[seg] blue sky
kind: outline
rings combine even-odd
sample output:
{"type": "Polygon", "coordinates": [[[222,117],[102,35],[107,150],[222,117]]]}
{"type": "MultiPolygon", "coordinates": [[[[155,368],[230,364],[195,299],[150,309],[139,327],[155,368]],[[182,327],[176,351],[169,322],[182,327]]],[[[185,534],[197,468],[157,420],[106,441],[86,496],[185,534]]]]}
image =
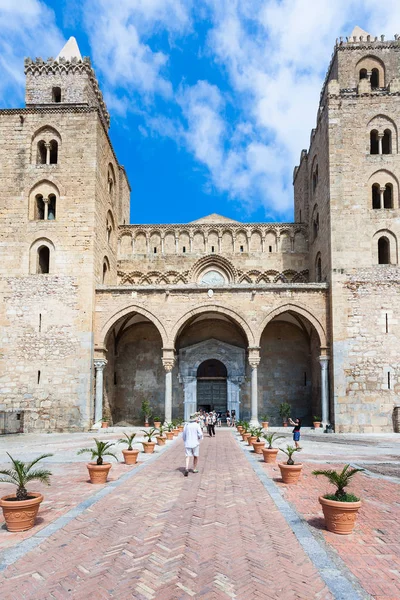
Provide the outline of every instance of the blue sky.
{"type": "Polygon", "coordinates": [[[400,1],[393,0],[281,0],[53,0],[0,0],[0,107],[18,107],[24,104],[23,57],[56,56],[69,36],[76,36],[82,54],[90,56],[111,114],[111,137],[119,160],[126,168],[132,189],[131,222],[187,222],[215,212],[240,221],[291,221],[293,216],[292,174],[302,148],[308,148],[310,130],[314,125],[320,90],[336,38],[350,34],[356,24],[374,35],[386,34],[389,40],[400,31],[400,1]]]}

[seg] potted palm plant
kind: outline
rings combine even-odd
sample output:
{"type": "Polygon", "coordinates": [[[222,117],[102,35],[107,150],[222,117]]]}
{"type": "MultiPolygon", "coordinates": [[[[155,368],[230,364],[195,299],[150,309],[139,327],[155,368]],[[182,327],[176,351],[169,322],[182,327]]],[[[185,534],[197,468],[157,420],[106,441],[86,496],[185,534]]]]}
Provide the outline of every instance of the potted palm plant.
{"type": "Polygon", "coordinates": [[[268,430],[269,424],[269,416],[267,415],[263,415],[261,418],[261,424],[263,429],[268,430]]]}
{"type": "Polygon", "coordinates": [[[53,456],[52,454],[43,454],[32,461],[28,463],[15,459],[7,452],[12,464],[11,469],[5,469],[0,471],[0,482],[12,484],[16,486],[16,493],[4,496],[0,499],[0,503],[8,531],[15,532],[25,531],[33,527],[40,505],[43,500],[43,494],[36,492],[30,492],[25,488],[30,481],[37,480],[47,485],[50,485],[49,479],[51,475],[51,471],[44,469],[32,469],[38,462],[46,458],[53,456]]]}
{"type": "Polygon", "coordinates": [[[159,416],[154,416],[153,420],[154,426],[158,430],[161,424],[161,420],[159,416]]]}
{"type": "Polygon", "coordinates": [[[174,424],[171,422],[167,424],[167,430],[166,434],[167,440],[172,440],[174,436],[173,430],[174,428],[174,424]]]}
{"type": "Polygon", "coordinates": [[[144,437],[148,439],[147,440],[142,442],[144,450],[144,453],[153,453],[155,448],[156,442],[152,441],[152,437],[154,437],[156,430],[155,428],[151,428],[150,431],[142,430],[143,434],[144,432],[144,437]]]}
{"type": "Polygon", "coordinates": [[[265,441],[260,439],[262,437],[263,433],[263,429],[264,428],[260,427],[258,428],[254,428],[253,431],[256,437],[256,440],[252,442],[253,448],[255,453],[258,454],[262,454],[262,450],[265,445],[265,441]]]}
{"type": "Polygon", "coordinates": [[[285,453],[288,457],[287,463],[277,463],[280,469],[283,482],[287,484],[297,483],[301,473],[303,465],[301,463],[297,464],[294,463],[293,456],[295,452],[301,451],[301,448],[297,448],[291,445],[287,445],[286,449],[280,448],[281,451],[285,453]]]}
{"type": "Polygon", "coordinates": [[[321,475],[325,476],[336,489],[335,494],[327,494],[319,497],[319,501],[322,506],[327,529],[332,532],[343,535],[347,535],[352,533],[361,503],[360,499],[356,496],[345,491],[351,480],[356,473],[364,471],[364,469],[358,468],[350,468],[348,463],[340,472],[328,469],[324,470],[316,470],[311,473],[316,476],[321,475]]]}
{"type": "Polygon", "coordinates": [[[101,423],[101,428],[108,428],[109,425],[108,418],[102,418],[101,423]]]}
{"type": "Polygon", "coordinates": [[[291,413],[291,407],[289,403],[285,402],[284,402],[280,404],[279,412],[283,422],[283,427],[287,427],[289,418],[291,413]]]}
{"type": "Polygon", "coordinates": [[[111,456],[118,460],[114,452],[109,449],[115,444],[112,442],[105,442],[94,438],[96,446],[92,448],[82,448],[76,454],[91,453],[91,458],[92,460],[96,459],[96,463],[87,463],[87,468],[89,472],[90,480],[92,484],[101,484],[106,483],[108,474],[111,467],[111,463],[103,463],[103,456],[111,456]]]}
{"type": "Polygon", "coordinates": [[[166,442],[166,437],[164,434],[164,427],[160,424],[159,428],[158,429],[158,434],[156,437],[158,446],[164,446],[166,442]]]}
{"type": "Polygon", "coordinates": [[[274,448],[273,445],[274,442],[280,439],[286,439],[281,435],[275,432],[271,432],[273,433],[263,434],[264,438],[268,444],[268,448],[263,448],[262,451],[264,458],[265,463],[275,463],[276,457],[279,450],[278,448],[274,448]]]}
{"type": "Polygon", "coordinates": [[[179,432],[178,426],[178,422],[175,420],[172,421],[173,425],[173,429],[172,430],[175,437],[178,436],[179,432]]]}
{"type": "Polygon", "coordinates": [[[133,449],[132,445],[133,441],[136,436],[136,433],[132,433],[130,434],[124,433],[124,438],[118,440],[119,443],[127,444],[128,448],[121,451],[124,457],[125,463],[129,465],[136,464],[139,451],[138,449],[133,449]]]}
{"type": "Polygon", "coordinates": [[[237,431],[238,431],[240,435],[243,429],[243,421],[239,420],[240,421],[237,421],[236,425],[237,431]]]}
{"type": "Polygon", "coordinates": [[[313,424],[314,428],[320,428],[321,426],[322,418],[318,416],[313,416],[313,424]]]}
{"type": "Polygon", "coordinates": [[[144,426],[147,427],[149,426],[149,420],[151,416],[152,412],[150,404],[150,402],[146,399],[142,401],[141,410],[143,415],[144,421],[144,426]]]}
{"type": "Polygon", "coordinates": [[[179,420],[177,426],[180,433],[182,433],[184,429],[184,422],[181,420],[179,420]]]}
{"type": "Polygon", "coordinates": [[[250,436],[247,438],[247,442],[249,446],[252,446],[253,442],[257,440],[257,428],[253,427],[250,427],[249,432],[250,432],[250,436]]]}
{"type": "Polygon", "coordinates": [[[251,433],[250,432],[250,426],[248,422],[244,420],[243,425],[243,429],[241,435],[242,435],[242,439],[245,443],[247,440],[249,436],[250,438],[251,433]]]}

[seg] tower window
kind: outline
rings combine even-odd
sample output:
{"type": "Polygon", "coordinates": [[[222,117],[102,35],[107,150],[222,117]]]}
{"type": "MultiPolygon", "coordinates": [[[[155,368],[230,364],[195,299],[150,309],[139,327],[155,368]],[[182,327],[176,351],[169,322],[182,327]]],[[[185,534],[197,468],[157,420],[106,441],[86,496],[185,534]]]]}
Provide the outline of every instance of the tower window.
{"type": "Polygon", "coordinates": [[[375,69],[372,69],[370,81],[371,83],[371,88],[374,89],[379,88],[379,72],[377,68],[373,68],[375,69]]]}
{"type": "Polygon", "coordinates": [[[370,154],[379,154],[379,144],[378,131],[373,129],[370,133],[370,154]]]}
{"type": "Polygon", "coordinates": [[[382,138],[382,154],[391,154],[392,152],[391,133],[390,129],[386,129],[382,138]]]}
{"type": "Polygon", "coordinates": [[[183,253],[186,253],[186,248],[184,245],[182,249],[183,253]]]}
{"type": "Polygon", "coordinates": [[[321,282],[322,280],[322,271],[321,258],[319,255],[316,262],[316,280],[317,282],[321,282]]]}
{"type": "Polygon", "coordinates": [[[37,147],[37,164],[46,164],[46,157],[47,153],[46,146],[45,142],[42,140],[38,142],[37,147]]]}
{"type": "Polygon", "coordinates": [[[38,249],[37,273],[38,274],[48,274],[49,272],[50,260],[50,251],[48,247],[47,246],[43,246],[38,249]]]}
{"type": "Polygon", "coordinates": [[[213,245],[211,248],[211,252],[214,253],[215,249],[215,248],[213,245]]]}
{"type": "Polygon", "coordinates": [[[240,245],[240,251],[241,253],[245,250],[244,249],[243,245],[240,245]]]}
{"type": "Polygon", "coordinates": [[[365,79],[367,79],[368,75],[367,74],[367,70],[364,68],[360,70],[359,74],[359,78],[360,80],[365,79]]]}
{"type": "Polygon", "coordinates": [[[312,178],[312,189],[313,193],[314,193],[318,184],[318,177],[319,179],[318,170],[318,164],[317,164],[313,173],[312,178]]]}
{"type": "Polygon", "coordinates": [[[381,237],[378,241],[378,263],[381,264],[390,264],[390,244],[389,240],[385,237],[381,237]]]}
{"type": "Polygon", "coordinates": [[[52,98],[53,102],[58,103],[62,102],[61,101],[61,88],[59,87],[53,87],[52,90],[52,98]]]}
{"type": "Polygon", "coordinates": [[[50,153],[49,160],[50,164],[57,164],[58,160],[58,142],[55,140],[51,140],[50,143],[50,153]]]}
{"type": "Polygon", "coordinates": [[[381,205],[380,200],[380,186],[377,184],[373,184],[372,189],[372,208],[375,209],[380,209],[381,205]]]}
{"type": "Polygon", "coordinates": [[[55,220],[56,216],[56,197],[54,194],[50,194],[48,200],[48,212],[47,219],[50,220],[55,220]]]}
{"type": "Polygon", "coordinates": [[[153,249],[153,253],[156,254],[157,254],[157,247],[154,247],[153,249]]]}
{"type": "Polygon", "coordinates": [[[37,195],[35,199],[35,220],[43,220],[44,218],[44,213],[45,213],[43,196],[41,195],[37,195]]]}
{"type": "Polygon", "coordinates": [[[392,184],[388,183],[387,183],[385,187],[384,194],[383,193],[384,201],[384,207],[385,209],[389,209],[393,208],[393,188],[392,184]]]}
{"type": "Polygon", "coordinates": [[[269,253],[272,253],[272,246],[269,246],[269,253]]]}

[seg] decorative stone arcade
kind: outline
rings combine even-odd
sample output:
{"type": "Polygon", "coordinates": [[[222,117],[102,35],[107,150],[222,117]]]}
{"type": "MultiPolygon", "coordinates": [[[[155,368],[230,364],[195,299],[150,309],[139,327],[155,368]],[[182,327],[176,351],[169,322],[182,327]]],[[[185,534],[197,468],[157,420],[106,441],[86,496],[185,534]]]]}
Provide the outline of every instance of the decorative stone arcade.
{"type": "Polygon", "coordinates": [[[184,387],[184,419],[189,420],[190,414],[195,413],[198,407],[197,398],[197,379],[198,367],[203,363],[211,359],[219,361],[226,367],[227,375],[227,409],[230,411],[235,410],[237,418],[240,418],[240,387],[244,381],[245,375],[245,350],[218,340],[212,338],[210,339],[184,348],[179,351],[179,378],[184,387]]]}

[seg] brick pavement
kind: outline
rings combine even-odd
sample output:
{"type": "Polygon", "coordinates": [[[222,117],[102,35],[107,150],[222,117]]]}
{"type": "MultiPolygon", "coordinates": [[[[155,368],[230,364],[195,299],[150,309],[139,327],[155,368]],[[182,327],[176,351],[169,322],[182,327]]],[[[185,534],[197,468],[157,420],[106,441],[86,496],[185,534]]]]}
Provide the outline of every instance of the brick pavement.
{"type": "Polygon", "coordinates": [[[327,600],[333,597],[246,459],[229,430],[219,430],[215,439],[206,438],[202,443],[199,474],[183,478],[183,449],[181,441],[93,506],[5,570],[0,577],[2,600],[63,600],[68,597],[77,600],[100,600],[109,598],[145,600],[173,600],[195,598],[210,600],[235,598],[239,600],[260,599],[267,600],[318,599],[327,600]]]}
{"type": "Polygon", "coordinates": [[[349,536],[339,536],[325,530],[322,511],[318,502],[318,496],[333,490],[326,478],[313,476],[311,472],[315,469],[332,468],[342,468],[345,463],[308,463],[307,458],[315,458],[303,453],[301,459],[304,465],[302,477],[296,486],[287,486],[281,482],[278,465],[261,464],[270,477],[274,479],[285,499],[289,501],[314,530],[320,533],[328,544],[335,550],[348,568],[354,574],[365,591],[377,600],[400,600],[400,483],[382,478],[372,477],[361,473],[356,475],[349,490],[361,497],[363,503],[359,515],[354,532],[349,536]]]}

